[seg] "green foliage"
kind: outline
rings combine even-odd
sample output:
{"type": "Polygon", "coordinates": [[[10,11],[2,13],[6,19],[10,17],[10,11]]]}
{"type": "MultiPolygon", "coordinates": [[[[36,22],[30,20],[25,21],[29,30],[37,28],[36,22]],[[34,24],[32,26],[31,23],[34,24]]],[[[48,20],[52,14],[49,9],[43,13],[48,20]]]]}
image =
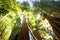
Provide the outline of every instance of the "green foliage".
{"type": "Polygon", "coordinates": [[[22,4],[21,2],[22,10],[22,11],[26,10],[27,12],[30,8],[30,7],[28,3],[29,2],[23,2],[22,4]]]}
{"type": "Polygon", "coordinates": [[[3,40],[9,40],[9,37],[10,37],[12,30],[14,30],[14,33],[17,33],[15,35],[17,35],[20,32],[20,28],[19,27],[20,27],[20,25],[16,25],[16,24],[18,24],[18,23],[20,19],[18,18],[20,14],[21,10],[20,10],[20,4],[18,4],[16,1],[13,0],[11,1],[11,0],[0,0],[0,35],[2,35],[0,36],[0,40],[4,39],[3,40]],[[15,20],[16,19],[16,15],[18,15],[17,20],[15,20]],[[15,21],[17,21],[17,23],[16,24],[14,24],[15,21]],[[15,32],[15,29],[19,29],[15,32]],[[2,38],[1,37],[2,36],[2,38]],[[16,26],[15,25],[16,25],[16,26]],[[16,27],[17,26],[17,27],[16,27]]]}
{"type": "MultiPolygon", "coordinates": [[[[40,5],[39,3],[38,4],[36,3],[37,5],[34,5],[34,10],[33,10],[32,11],[30,10],[30,6],[29,6],[28,2],[24,2],[21,4],[18,2],[15,1],[15,0],[0,0],[0,34],[2,36],[2,38],[0,37],[0,39],[3,39],[3,40],[9,40],[10,35],[11,36],[14,35],[14,39],[16,37],[16,35],[20,34],[21,31],[21,18],[22,17],[21,14],[25,13],[24,10],[27,12],[27,17],[29,21],[28,22],[29,24],[28,24],[30,28],[31,28],[34,34],[39,33],[39,35],[41,35],[44,38],[46,39],[46,37],[48,37],[51,36],[50,38],[53,40],[52,36],[49,34],[49,31],[51,31],[51,30],[49,30],[49,26],[51,27],[48,22],[46,23],[46,21],[42,19],[45,17],[43,16],[44,13],[40,10],[42,8],[44,10],[49,13],[51,10],[46,7],[43,7],[43,8],[40,5]],[[37,14],[40,14],[40,17],[38,15],[39,19],[37,20],[37,14]],[[46,24],[46,25],[43,24],[46,24]],[[48,25],[46,26],[46,25],[48,25]],[[11,34],[13,34],[11,35],[11,34]]],[[[47,40],[49,39],[49,38],[47,40]]]]}

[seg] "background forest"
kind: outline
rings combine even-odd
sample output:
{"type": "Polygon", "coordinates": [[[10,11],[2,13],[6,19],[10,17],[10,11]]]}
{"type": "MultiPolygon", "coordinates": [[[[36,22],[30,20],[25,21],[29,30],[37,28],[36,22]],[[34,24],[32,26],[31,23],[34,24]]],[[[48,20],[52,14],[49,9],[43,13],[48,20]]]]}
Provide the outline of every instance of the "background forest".
{"type": "MultiPolygon", "coordinates": [[[[50,7],[49,6],[56,7],[59,8],[60,7],[60,3],[59,3],[60,1],[58,0],[58,1],[57,0],[0,0],[0,40],[9,40],[11,35],[14,40],[17,40],[18,38],[20,38],[21,35],[22,21],[25,14],[26,13],[27,23],[30,29],[30,30],[36,38],[37,37],[38,40],[41,37],[42,39],[44,39],[44,40],[55,40],[56,39],[56,37],[53,31],[51,26],[48,21],[44,16],[46,16],[46,14],[49,15],[53,16],[52,14],[54,14],[54,16],[56,16],[56,17],[60,17],[60,15],[57,16],[57,13],[59,13],[59,12],[54,12],[54,11],[52,11],[53,9],[52,8],[50,9],[50,7]],[[49,6],[46,6],[49,5],[49,6]],[[46,3],[44,4],[44,3],[46,3]],[[48,4],[46,5],[46,4],[48,4]],[[57,5],[57,4],[59,4],[57,5]],[[51,12],[53,12],[51,13],[51,12]],[[13,33],[11,34],[11,33],[13,33]],[[55,14],[54,13],[55,13],[55,14]]],[[[32,36],[30,38],[31,38],[30,40],[33,40],[33,37],[32,36]]]]}

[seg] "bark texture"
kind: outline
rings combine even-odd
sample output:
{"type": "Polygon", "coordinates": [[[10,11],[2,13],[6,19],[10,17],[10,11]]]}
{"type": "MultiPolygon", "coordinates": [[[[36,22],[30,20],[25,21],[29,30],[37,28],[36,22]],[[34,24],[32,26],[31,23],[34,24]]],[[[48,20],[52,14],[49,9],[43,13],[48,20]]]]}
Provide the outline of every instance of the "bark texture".
{"type": "Polygon", "coordinates": [[[26,18],[24,18],[22,24],[21,36],[21,40],[29,40],[29,31],[28,26],[26,22],[26,18]]]}

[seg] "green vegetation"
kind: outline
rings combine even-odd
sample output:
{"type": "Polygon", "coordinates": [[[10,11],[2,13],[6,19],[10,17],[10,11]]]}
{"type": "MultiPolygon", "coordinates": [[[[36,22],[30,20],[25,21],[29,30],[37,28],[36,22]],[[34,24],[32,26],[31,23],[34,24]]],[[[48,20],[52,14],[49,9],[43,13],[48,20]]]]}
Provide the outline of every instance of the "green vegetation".
{"type": "MultiPolygon", "coordinates": [[[[59,7],[60,9],[60,3],[54,1],[50,1],[44,0],[46,1],[42,0],[43,1],[33,3],[33,9],[31,9],[29,3],[27,2],[20,3],[15,0],[0,0],[0,40],[9,40],[9,39],[11,35],[14,39],[15,40],[15,39],[18,34],[18,39],[21,35],[20,36],[21,33],[22,23],[21,23],[25,14],[26,14],[27,22],[28,25],[32,31],[36,38],[36,35],[37,36],[41,36],[43,38],[41,39],[50,40],[54,40],[56,36],[55,35],[52,29],[52,27],[48,21],[47,17],[49,18],[50,16],[57,17],[59,18],[60,16],[60,12],[59,13],[58,8],[60,10],[59,7]],[[48,4],[47,5],[47,3],[48,3],[48,4]],[[46,5],[46,6],[45,7],[45,5],[46,5]],[[52,10],[52,8],[53,8],[53,9],[52,10]],[[54,12],[54,10],[55,10],[55,11],[54,12]],[[54,13],[55,13],[55,14],[54,15],[54,13]],[[58,16],[58,14],[59,14],[59,15],[58,16]],[[47,15],[48,15],[49,16],[47,16],[47,15]]],[[[38,39],[40,37],[37,38],[38,39]]],[[[57,21],[56,20],[56,22],[57,22],[57,21]]]]}

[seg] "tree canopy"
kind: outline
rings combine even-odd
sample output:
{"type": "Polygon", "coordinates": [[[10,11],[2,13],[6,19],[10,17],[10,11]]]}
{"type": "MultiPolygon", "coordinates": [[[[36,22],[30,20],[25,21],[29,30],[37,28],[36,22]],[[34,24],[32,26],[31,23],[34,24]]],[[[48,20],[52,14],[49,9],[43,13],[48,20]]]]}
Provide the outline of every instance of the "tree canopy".
{"type": "MultiPolygon", "coordinates": [[[[52,17],[57,17],[57,18],[60,18],[60,1],[55,1],[55,0],[41,0],[36,2],[36,1],[29,1],[27,0],[27,1],[24,1],[22,3],[16,0],[0,0],[0,40],[9,40],[10,36],[12,36],[12,38],[14,38],[14,40],[17,40],[15,39],[17,35],[18,36],[18,40],[19,40],[20,36],[21,36],[21,29],[22,29],[22,21],[25,15],[27,20],[27,23],[31,31],[32,31],[33,34],[37,39],[39,39],[40,35],[42,39],[44,39],[44,40],[53,40],[56,39],[56,35],[54,33],[52,29],[52,27],[48,21],[49,19],[46,19],[46,18],[50,18],[51,15],[52,17]],[[31,2],[32,4],[28,3],[31,2]],[[32,8],[30,7],[32,5],[32,8]],[[33,4],[33,5],[32,4],[33,4]],[[47,16],[48,15],[48,16],[47,16]],[[37,37],[38,36],[38,37],[37,37]]],[[[59,30],[59,28],[58,29],[59,30]]],[[[53,18],[52,18],[53,19],[53,18]]],[[[57,22],[57,21],[56,21],[57,22]]]]}

